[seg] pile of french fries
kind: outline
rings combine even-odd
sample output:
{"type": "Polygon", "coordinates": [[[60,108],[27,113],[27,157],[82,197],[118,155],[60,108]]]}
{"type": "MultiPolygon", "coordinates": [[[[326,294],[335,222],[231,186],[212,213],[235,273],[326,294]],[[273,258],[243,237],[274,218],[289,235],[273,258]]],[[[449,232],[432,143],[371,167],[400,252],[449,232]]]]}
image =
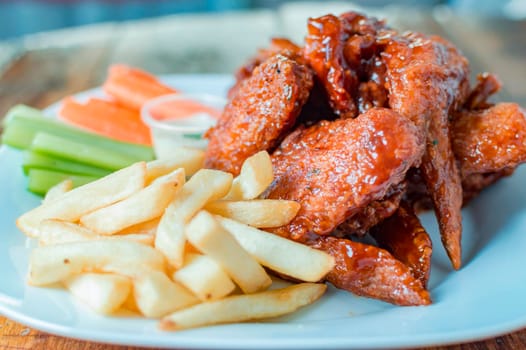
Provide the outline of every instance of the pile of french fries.
{"type": "Polygon", "coordinates": [[[197,150],[181,149],[174,152],[174,160],[157,160],[137,163],[89,184],[73,189],[70,181],[65,181],[48,191],[41,205],[18,218],[17,225],[25,234],[40,241],[30,255],[28,283],[34,286],[47,286],[61,283],[72,295],[98,313],[111,314],[122,308],[135,311],[149,318],[161,318],[159,325],[162,330],[177,330],[216,324],[252,320],[284,315],[315,301],[324,293],[326,286],[318,282],[333,268],[334,260],[329,254],[260,230],[287,224],[297,213],[300,205],[294,201],[257,199],[273,181],[272,166],[267,152],[261,152],[246,160],[238,177],[234,178],[230,173],[202,168],[205,154],[197,150]],[[268,290],[272,283],[268,270],[303,282],[285,288],[268,290]]]}

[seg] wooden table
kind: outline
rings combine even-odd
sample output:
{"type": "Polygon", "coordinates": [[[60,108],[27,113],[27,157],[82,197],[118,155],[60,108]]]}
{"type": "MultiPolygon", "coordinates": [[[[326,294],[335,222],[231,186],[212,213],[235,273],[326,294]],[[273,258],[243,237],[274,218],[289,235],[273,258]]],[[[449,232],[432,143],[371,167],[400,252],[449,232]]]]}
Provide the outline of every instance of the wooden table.
{"type": "MultiPolygon", "coordinates": [[[[265,46],[270,36],[285,35],[300,40],[304,34],[306,17],[329,12],[339,13],[348,9],[348,5],[340,5],[296,4],[285,6],[276,11],[262,11],[212,16],[176,16],[163,19],[121,24],[108,24],[35,36],[6,44],[0,44],[0,115],[17,102],[43,108],[67,95],[99,85],[103,80],[107,66],[114,62],[123,62],[139,66],[157,74],[176,73],[230,73],[259,47],[265,46]]],[[[389,18],[394,27],[438,34],[447,37],[459,46],[471,61],[474,73],[485,70],[498,73],[505,84],[503,99],[517,101],[526,107],[526,22],[513,22],[456,17],[446,9],[438,9],[431,13],[423,13],[416,10],[392,8],[376,15],[389,18]]],[[[134,349],[138,348],[105,345],[53,336],[0,317],[0,349],[134,349]]],[[[446,347],[435,347],[427,349],[526,349],[526,329],[484,341],[446,347]]]]}

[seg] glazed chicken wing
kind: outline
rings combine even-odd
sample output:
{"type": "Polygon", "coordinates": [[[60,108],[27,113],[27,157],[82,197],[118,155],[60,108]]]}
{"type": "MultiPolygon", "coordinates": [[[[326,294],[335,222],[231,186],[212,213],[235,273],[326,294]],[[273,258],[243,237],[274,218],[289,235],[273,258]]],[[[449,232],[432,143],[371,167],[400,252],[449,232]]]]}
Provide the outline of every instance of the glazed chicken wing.
{"type": "MultiPolygon", "coordinates": [[[[373,107],[386,107],[387,97],[387,91],[384,86],[384,68],[378,54],[381,48],[377,43],[376,36],[378,32],[388,30],[384,22],[355,12],[347,12],[338,17],[331,15],[308,19],[308,34],[305,40],[304,57],[315,72],[317,80],[325,89],[327,98],[335,113],[343,118],[355,117],[373,107]]],[[[323,117],[318,119],[328,119],[323,117]]]]}
{"type": "Polygon", "coordinates": [[[275,173],[275,179],[266,197],[295,200],[302,205],[298,215],[287,225],[269,231],[302,242],[327,252],[336,258],[335,268],[327,275],[327,280],[337,287],[351,291],[355,294],[379,299],[400,305],[424,305],[430,303],[430,298],[421,281],[414,277],[410,268],[383,249],[341,238],[327,237],[343,221],[353,218],[362,225],[373,225],[370,220],[375,217],[380,220],[396,210],[394,205],[383,205],[387,203],[398,203],[404,187],[401,183],[409,167],[417,165],[423,146],[418,144],[417,130],[411,121],[388,109],[374,108],[355,119],[341,119],[334,121],[322,121],[313,126],[295,131],[286,138],[272,156],[275,173]]]}
{"type": "Polygon", "coordinates": [[[269,47],[259,50],[255,56],[250,58],[247,62],[238,69],[235,74],[236,82],[230,89],[228,93],[228,97],[231,98],[234,96],[242,82],[243,81],[251,76],[255,68],[271,57],[277,54],[280,54],[300,62],[303,60],[302,53],[302,48],[286,38],[272,38],[269,47]]]}
{"type": "Polygon", "coordinates": [[[459,163],[462,176],[463,200],[464,205],[482,190],[502,178],[511,175],[517,166],[526,161],[526,116],[523,110],[516,103],[500,103],[485,109],[463,111],[457,114],[452,124],[453,148],[456,157],[459,163]]]}
{"type": "Polygon", "coordinates": [[[206,167],[227,171],[237,175],[245,159],[259,151],[266,150],[271,150],[276,147],[281,140],[295,123],[296,119],[308,97],[313,84],[312,74],[308,68],[284,56],[278,54],[270,58],[255,69],[252,75],[247,79],[243,81],[238,91],[226,107],[216,126],[207,132],[206,138],[210,139],[206,155],[206,167]]]}
{"type": "MultiPolygon", "coordinates": [[[[486,109],[464,110],[457,112],[450,124],[453,151],[461,172],[463,196],[463,205],[465,205],[482,190],[504,177],[511,175],[517,166],[526,161],[526,115],[519,105],[512,103],[499,103],[486,109]]],[[[427,201],[429,194],[423,183],[420,171],[411,171],[408,180],[408,190],[404,196],[418,208],[428,208],[427,201]]]]}
{"type": "Polygon", "coordinates": [[[410,268],[415,278],[419,279],[424,287],[426,286],[430,275],[432,247],[432,243],[430,238],[409,204],[402,203],[396,213],[371,230],[371,234],[377,242],[379,246],[390,252],[394,257],[402,262],[410,268]]]}
{"type": "Polygon", "coordinates": [[[403,182],[395,186],[392,186],[384,198],[370,203],[339,226],[333,234],[337,236],[343,236],[345,237],[350,235],[357,236],[365,236],[371,228],[377,225],[387,218],[393,215],[397,210],[403,197],[406,192],[406,183],[403,182]]]}
{"type": "Polygon", "coordinates": [[[452,123],[453,147],[455,155],[459,162],[462,175],[466,177],[476,173],[480,174],[500,171],[505,168],[514,168],[519,164],[526,161],[526,117],[524,112],[516,103],[500,103],[487,109],[461,112],[452,123]]]}
{"type": "Polygon", "coordinates": [[[355,294],[378,299],[399,305],[426,305],[431,303],[429,292],[425,289],[420,280],[414,277],[409,267],[395,258],[387,251],[378,247],[348,240],[329,236],[320,238],[309,244],[315,248],[325,251],[335,258],[335,267],[326,277],[328,281],[338,288],[348,290],[355,294]]]}
{"type": "Polygon", "coordinates": [[[333,15],[328,15],[318,18],[310,18],[308,21],[308,34],[305,40],[304,56],[316,74],[317,77],[326,89],[330,104],[336,113],[343,118],[356,117],[358,110],[353,98],[353,94],[356,90],[358,86],[358,79],[355,71],[350,68],[344,56],[345,38],[349,36],[348,29],[346,22],[333,15]]]}
{"type": "Polygon", "coordinates": [[[421,172],[434,206],[439,225],[442,241],[454,268],[461,268],[461,219],[462,191],[460,175],[452,152],[449,134],[449,117],[452,112],[465,102],[469,89],[469,67],[468,62],[455,47],[440,37],[429,37],[412,33],[403,37],[395,36],[387,45],[382,55],[387,69],[387,80],[389,92],[389,104],[391,108],[414,122],[419,129],[422,142],[427,145],[422,160],[421,172]]]}
{"type": "Polygon", "coordinates": [[[464,107],[469,110],[480,109],[484,109],[490,107],[487,101],[490,96],[498,92],[501,88],[502,84],[496,75],[487,72],[478,75],[477,78],[478,83],[471,92],[466,101],[464,107]]]}
{"type": "Polygon", "coordinates": [[[388,109],[374,108],[355,119],[340,119],[333,121],[322,121],[315,125],[305,129],[298,129],[286,138],[272,156],[275,178],[267,193],[266,198],[296,200],[302,205],[298,215],[287,225],[271,231],[302,242],[309,234],[328,235],[340,224],[360,211],[375,200],[383,199],[393,186],[397,185],[403,180],[408,169],[418,163],[424,145],[418,144],[417,130],[409,120],[388,109]]]}

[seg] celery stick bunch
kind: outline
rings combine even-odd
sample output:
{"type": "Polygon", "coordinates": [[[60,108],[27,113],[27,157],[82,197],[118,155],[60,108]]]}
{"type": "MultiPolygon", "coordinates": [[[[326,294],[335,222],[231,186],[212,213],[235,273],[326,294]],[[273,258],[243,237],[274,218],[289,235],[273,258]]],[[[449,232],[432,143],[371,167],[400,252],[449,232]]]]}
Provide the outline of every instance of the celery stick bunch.
{"type": "Polygon", "coordinates": [[[4,131],[2,137],[2,143],[25,151],[22,171],[29,177],[28,187],[30,191],[43,196],[49,188],[67,178],[72,179],[74,184],[79,185],[89,182],[141,160],[152,160],[154,156],[153,149],[147,146],[119,141],[95,134],[44,116],[41,111],[24,105],[18,105],[10,109],[4,121],[4,131]]]}

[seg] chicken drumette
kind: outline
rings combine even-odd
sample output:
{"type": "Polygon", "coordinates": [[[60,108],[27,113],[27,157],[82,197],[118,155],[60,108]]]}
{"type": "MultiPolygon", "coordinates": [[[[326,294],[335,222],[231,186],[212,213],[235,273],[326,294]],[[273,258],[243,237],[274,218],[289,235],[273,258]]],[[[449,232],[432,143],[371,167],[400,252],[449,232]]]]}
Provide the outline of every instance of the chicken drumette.
{"type": "Polygon", "coordinates": [[[237,175],[244,160],[259,151],[266,150],[272,151],[295,124],[296,119],[308,97],[313,84],[311,71],[305,66],[280,54],[276,54],[255,68],[250,77],[242,81],[236,92],[226,107],[216,126],[207,132],[206,137],[210,140],[206,155],[206,166],[230,172],[237,175]]]}
{"type": "Polygon", "coordinates": [[[328,237],[339,224],[346,220],[350,220],[372,202],[382,199],[402,182],[408,169],[419,163],[423,146],[418,140],[417,129],[409,120],[388,109],[374,108],[354,119],[341,119],[334,121],[324,121],[305,129],[299,129],[289,135],[274,153],[272,159],[276,178],[266,194],[266,198],[294,200],[303,204],[298,214],[288,225],[270,230],[275,233],[326,251],[336,258],[336,267],[327,277],[328,281],[340,288],[351,290],[356,294],[373,297],[401,305],[417,305],[430,303],[430,299],[420,280],[413,275],[409,268],[385,250],[340,238],[328,237]],[[395,130],[391,125],[398,125],[395,130]]]}

